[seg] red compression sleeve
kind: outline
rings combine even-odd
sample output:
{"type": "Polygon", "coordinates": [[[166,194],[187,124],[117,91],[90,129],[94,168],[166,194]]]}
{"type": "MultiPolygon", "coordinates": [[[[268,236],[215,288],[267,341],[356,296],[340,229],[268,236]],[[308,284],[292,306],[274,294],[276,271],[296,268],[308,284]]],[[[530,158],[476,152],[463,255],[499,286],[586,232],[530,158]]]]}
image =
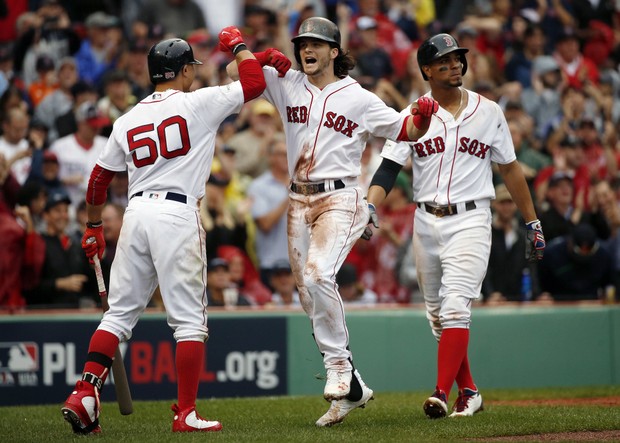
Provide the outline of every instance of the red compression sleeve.
{"type": "Polygon", "coordinates": [[[266,84],[260,63],[256,60],[250,59],[245,59],[238,66],[239,78],[243,89],[244,97],[244,101],[247,102],[261,95],[265,88],[266,84]]]}
{"type": "Polygon", "coordinates": [[[269,56],[267,55],[267,51],[262,51],[264,52],[260,52],[254,53],[255,58],[257,59],[261,66],[265,66],[269,64],[269,56]]]}
{"type": "Polygon", "coordinates": [[[403,125],[399,134],[397,138],[397,141],[411,141],[408,136],[407,127],[409,119],[413,117],[409,114],[405,119],[403,125]]]}
{"type": "Polygon", "coordinates": [[[97,206],[98,205],[104,204],[107,198],[107,189],[111,181],[115,174],[115,172],[103,168],[97,164],[96,164],[90,176],[86,196],[86,203],[97,206]]]}

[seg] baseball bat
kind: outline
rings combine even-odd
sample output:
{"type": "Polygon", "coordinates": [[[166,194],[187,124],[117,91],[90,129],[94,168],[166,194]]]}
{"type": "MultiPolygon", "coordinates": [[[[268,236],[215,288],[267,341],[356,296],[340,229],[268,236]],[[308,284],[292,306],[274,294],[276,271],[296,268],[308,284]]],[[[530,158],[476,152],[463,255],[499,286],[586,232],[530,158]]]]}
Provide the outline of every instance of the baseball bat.
{"type": "MultiPolygon", "coordinates": [[[[114,377],[115,390],[120,412],[123,415],[128,415],[133,413],[133,404],[130,390],[121,352],[118,346],[115,352],[115,357],[112,364],[112,370],[114,377]]],[[[109,308],[106,289],[101,266],[98,255],[94,255],[93,259],[99,294],[101,298],[103,312],[106,312],[109,308]]],[[[88,240],[94,240],[94,237],[88,240]]]]}

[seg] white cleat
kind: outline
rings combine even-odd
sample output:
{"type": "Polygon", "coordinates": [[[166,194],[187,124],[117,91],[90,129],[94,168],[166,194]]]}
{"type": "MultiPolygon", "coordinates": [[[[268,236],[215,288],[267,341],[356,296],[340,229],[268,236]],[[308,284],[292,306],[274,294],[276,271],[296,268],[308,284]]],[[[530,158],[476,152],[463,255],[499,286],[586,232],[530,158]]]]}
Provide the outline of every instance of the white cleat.
{"type": "Polygon", "coordinates": [[[463,391],[459,391],[457,399],[452,409],[453,412],[448,416],[451,417],[472,416],[476,413],[484,410],[482,398],[478,391],[471,390],[466,387],[463,391]]]}
{"type": "Polygon", "coordinates": [[[327,401],[340,400],[345,398],[349,394],[352,375],[352,369],[345,370],[327,369],[327,379],[324,391],[324,397],[327,401]]]}
{"type": "Polygon", "coordinates": [[[373,399],[373,391],[362,382],[362,396],[360,400],[354,402],[345,398],[346,399],[336,400],[332,401],[330,408],[324,415],[317,420],[316,426],[321,427],[328,427],[343,421],[348,414],[353,410],[357,408],[364,408],[369,401],[373,399]]]}

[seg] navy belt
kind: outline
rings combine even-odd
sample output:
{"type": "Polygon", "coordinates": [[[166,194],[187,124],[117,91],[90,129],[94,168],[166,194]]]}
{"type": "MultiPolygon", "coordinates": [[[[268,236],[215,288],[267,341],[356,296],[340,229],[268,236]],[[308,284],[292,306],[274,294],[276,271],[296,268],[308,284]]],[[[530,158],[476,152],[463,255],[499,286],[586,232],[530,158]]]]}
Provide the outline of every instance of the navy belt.
{"type": "MultiPolygon", "coordinates": [[[[167,192],[165,198],[166,200],[170,200],[175,201],[182,203],[187,204],[187,199],[186,195],[181,194],[173,192],[167,192]]],[[[139,197],[144,195],[144,191],[140,191],[135,193],[129,198],[132,199],[135,197],[139,197]]]]}
{"type": "MultiPolygon", "coordinates": [[[[298,194],[309,195],[326,192],[325,183],[297,183],[291,182],[290,190],[298,194]]],[[[345,188],[345,183],[341,180],[334,180],[334,187],[336,190],[345,188]]]]}
{"type": "MultiPolygon", "coordinates": [[[[434,206],[428,203],[417,203],[418,208],[423,208],[427,212],[441,218],[441,217],[454,215],[458,213],[457,206],[456,204],[441,206],[434,206]]],[[[469,201],[465,203],[465,211],[469,211],[477,208],[475,201],[469,201]]]]}

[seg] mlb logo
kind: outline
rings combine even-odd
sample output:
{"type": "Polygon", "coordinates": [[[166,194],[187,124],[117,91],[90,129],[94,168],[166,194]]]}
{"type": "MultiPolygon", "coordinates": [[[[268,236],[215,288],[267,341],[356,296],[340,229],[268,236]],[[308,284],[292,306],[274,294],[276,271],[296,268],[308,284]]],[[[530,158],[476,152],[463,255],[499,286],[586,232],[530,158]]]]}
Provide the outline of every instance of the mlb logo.
{"type": "Polygon", "coordinates": [[[157,193],[149,193],[148,196],[148,198],[153,199],[157,199],[159,198],[159,194],[157,193]]]}
{"type": "Polygon", "coordinates": [[[5,342],[0,344],[0,371],[9,372],[28,372],[37,371],[39,368],[39,353],[38,344],[33,342],[5,342]]]}

